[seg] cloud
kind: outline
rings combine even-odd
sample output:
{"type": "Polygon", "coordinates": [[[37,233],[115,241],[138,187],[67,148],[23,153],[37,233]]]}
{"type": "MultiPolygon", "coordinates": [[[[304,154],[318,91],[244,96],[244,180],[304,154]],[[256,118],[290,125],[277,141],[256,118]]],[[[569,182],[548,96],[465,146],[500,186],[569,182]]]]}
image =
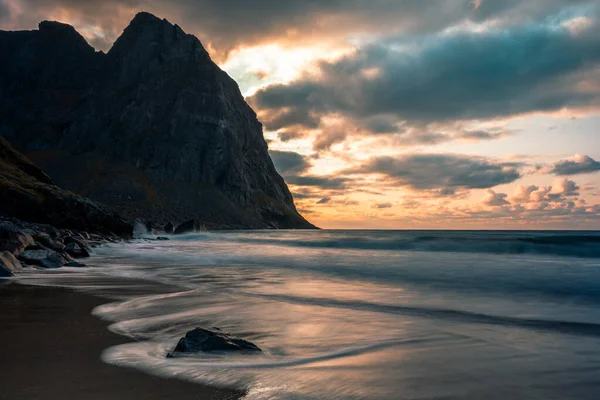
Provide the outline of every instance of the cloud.
{"type": "Polygon", "coordinates": [[[325,197],[321,198],[319,201],[318,200],[316,204],[326,204],[330,202],[332,200],[331,197],[325,197]]]}
{"type": "Polygon", "coordinates": [[[571,198],[580,196],[580,186],[575,182],[566,178],[553,182],[555,183],[550,186],[541,187],[533,185],[525,186],[518,186],[515,192],[511,197],[511,201],[516,204],[536,204],[539,206],[549,203],[568,202],[571,198]]]}
{"type": "Polygon", "coordinates": [[[393,207],[394,206],[390,203],[386,203],[388,202],[384,203],[376,203],[371,206],[372,208],[379,209],[388,209],[393,207]]]}
{"type": "Polygon", "coordinates": [[[513,133],[505,130],[499,130],[495,131],[489,130],[465,130],[455,135],[455,138],[470,141],[493,140],[505,137],[510,135],[513,133]]]}
{"type": "Polygon", "coordinates": [[[313,142],[313,150],[318,151],[326,150],[330,149],[332,145],[342,142],[347,138],[347,132],[339,130],[334,130],[332,131],[326,131],[319,134],[313,142]]]}
{"type": "MultiPolygon", "coordinates": [[[[287,184],[303,187],[325,189],[333,190],[344,189],[349,181],[348,179],[340,177],[326,176],[318,176],[306,174],[307,170],[311,168],[312,164],[308,161],[306,157],[298,153],[289,151],[284,151],[270,150],[269,153],[277,170],[285,179],[287,184]]],[[[310,198],[320,195],[313,193],[309,193],[295,192],[296,198],[310,198]]]]}
{"type": "Polygon", "coordinates": [[[348,173],[368,174],[375,173],[385,175],[399,185],[406,186],[419,190],[441,190],[449,195],[454,193],[456,189],[482,189],[491,188],[498,185],[514,182],[521,177],[518,168],[510,164],[495,163],[486,159],[452,154],[408,154],[395,157],[374,157],[359,167],[348,170],[348,173]]]}
{"type": "Polygon", "coordinates": [[[304,137],[304,133],[296,131],[290,131],[285,130],[277,132],[277,133],[279,140],[283,142],[286,142],[298,139],[304,137]]]}
{"type": "Polygon", "coordinates": [[[303,175],[305,176],[286,176],[286,182],[291,185],[313,187],[318,187],[322,189],[341,189],[345,188],[348,181],[348,179],[331,177],[319,176],[303,175]]]}
{"type": "Polygon", "coordinates": [[[284,176],[293,173],[301,173],[309,169],[311,165],[304,156],[298,153],[289,151],[284,151],[270,150],[269,153],[274,164],[278,172],[284,176]]]}
{"type": "Polygon", "coordinates": [[[555,186],[559,189],[558,193],[565,196],[578,196],[579,194],[580,187],[575,182],[566,178],[564,179],[559,181],[555,186]]]}
{"type": "Polygon", "coordinates": [[[399,1],[377,0],[314,0],[292,1],[269,0],[67,0],[2,0],[0,4],[17,4],[16,11],[11,17],[10,29],[33,29],[41,19],[53,18],[83,26],[93,26],[103,32],[103,39],[96,42],[106,50],[137,11],[148,11],[168,19],[200,37],[207,46],[218,51],[218,57],[237,47],[272,42],[287,44],[310,43],[344,39],[348,34],[354,37],[379,34],[392,31],[402,35],[441,31],[453,25],[469,21],[480,23],[487,21],[508,21],[516,23],[547,16],[566,6],[584,5],[591,1],[567,0],[520,0],[486,1],[474,10],[472,0],[407,0],[399,1]]]}
{"type": "Polygon", "coordinates": [[[554,164],[550,171],[550,173],[561,176],[565,176],[598,172],[600,171],[600,162],[597,161],[586,155],[577,155],[572,159],[562,160],[554,164]]]}
{"type": "MultiPolygon", "coordinates": [[[[551,112],[568,108],[597,107],[600,101],[599,92],[585,89],[584,81],[599,81],[598,70],[600,66],[600,25],[596,20],[586,29],[574,35],[565,23],[570,17],[560,14],[546,20],[516,26],[486,27],[479,30],[460,29],[423,36],[397,36],[380,38],[359,47],[353,53],[335,61],[320,63],[318,73],[305,75],[291,83],[271,85],[258,91],[250,100],[264,114],[276,114],[283,109],[294,109],[294,118],[288,123],[302,125],[309,121],[314,126],[315,119],[338,114],[356,123],[371,128],[373,133],[393,131],[395,127],[407,122],[417,125],[446,121],[466,121],[505,117],[534,112],[551,112]],[[364,73],[376,69],[380,72],[374,77],[364,73]]],[[[462,132],[462,139],[490,139],[503,134],[480,131],[462,132]]],[[[433,135],[428,141],[440,140],[444,137],[433,135]]],[[[598,15],[598,7],[594,7],[589,15],[598,15]]],[[[484,2],[477,11],[490,7],[484,2]]]]}
{"type": "Polygon", "coordinates": [[[490,189],[488,189],[485,198],[483,199],[483,203],[491,207],[496,207],[508,205],[510,203],[505,199],[509,196],[508,195],[503,193],[497,193],[494,191],[490,189]]]}

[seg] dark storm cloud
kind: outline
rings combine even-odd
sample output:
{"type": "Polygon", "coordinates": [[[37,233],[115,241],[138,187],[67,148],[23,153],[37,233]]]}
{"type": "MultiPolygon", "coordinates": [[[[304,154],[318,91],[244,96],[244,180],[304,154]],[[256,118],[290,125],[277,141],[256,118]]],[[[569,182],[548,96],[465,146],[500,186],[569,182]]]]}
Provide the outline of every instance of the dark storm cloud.
{"type": "Polygon", "coordinates": [[[292,173],[301,173],[307,170],[311,165],[304,156],[295,152],[270,150],[269,153],[274,164],[277,170],[280,174],[284,175],[292,173]]]}
{"type": "MultiPolygon", "coordinates": [[[[595,91],[577,89],[577,84],[591,78],[595,68],[600,67],[600,24],[595,20],[587,26],[576,28],[554,18],[539,23],[475,32],[462,31],[421,37],[400,36],[378,40],[337,61],[320,64],[320,75],[308,75],[287,85],[275,85],[262,89],[251,98],[252,103],[265,113],[275,113],[282,108],[295,109],[296,118],[289,123],[299,124],[318,115],[340,114],[357,121],[383,115],[395,117],[397,122],[427,123],[434,121],[484,119],[540,111],[552,111],[568,107],[585,107],[600,104],[600,95],[595,91]]],[[[391,130],[394,124],[389,121],[374,127],[377,132],[391,130]]],[[[597,7],[587,13],[594,18],[598,11],[597,7]]],[[[471,137],[483,136],[474,132],[471,137]]]]}
{"type": "Polygon", "coordinates": [[[317,128],[319,124],[319,118],[306,113],[302,109],[290,108],[292,109],[282,110],[275,114],[266,115],[266,118],[262,118],[262,122],[267,130],[276,131],[283,128],[297,125],[301,125],[308,128],[317,128]]]}
{"type": "Polygon", "coordinates": [[[600,171],[600,162],[597,161],[586,155],[584,155],[572,160],[562,160],[554,164],[550,172],[550,173],[561,176],[575,175],[580,174],[591,173],[600,171]]]}
{"type": "MultiPolygon", "coordinates": [[[[305,174],[311,166],[311,162],[304,156],[295,152],[287,151],[280,151],[270,150],[269,152],[272,160],[277,170],[285,179],[287,183],[301,187],[318,189],[323,190],[334,190],[345,189],[349,180],[339,177],[317,176],[305,174]]],[[[314,197],[316,193],[310,193],[310,195],[302,198],[314,197]]],[[[302,196],[302,192],[295,192],[301,194],[302,196]]]]}
{"type": "Polygon", "coordinates": [[[491,188],[498,185],[514,182],[522,176],[515,166],[496,163],[480,158],[473,158],[461,155],[443,154],[408,154],[395,157],[375,157],[359,167],[346,172],[356,174],[365,174],[376,173],[388,176],[397,184],[419,190],[425,190],[480,189],[491,188]]]}
{"type": "Polygon", "coordinates": [[[332,200],[331,197],[325,197],[321,198],[319,201],[318,200],[316,204],[322,205],[320,204],[326,204],[330,202],[332,200]]]}
{"type": "Polygon", "coordinates": [[[167,18],[212,44],[221,53],[241,45],[272,41],[322,41],[331,37],[365,33],[377,34],[391,31],[404,34],[413,33],[434,32],[468,19],[479,22],[491,19],[504,19],[513,23],[546,16],[555,12],[566,5],[572,6],[591,2],[572,0],[550,0],[508,1],[484,0],[476,10],[472,0],[397,0],[303,0],[293,1],[271,0],[46,0],[10,0],[18,4],[22,14],[17,17],[16,28],[33,28],[38,21],[65,9],[77,16],[78,22],[101,26],[109,33],[108,44],[137,11],[145,10],[167,18]]]}

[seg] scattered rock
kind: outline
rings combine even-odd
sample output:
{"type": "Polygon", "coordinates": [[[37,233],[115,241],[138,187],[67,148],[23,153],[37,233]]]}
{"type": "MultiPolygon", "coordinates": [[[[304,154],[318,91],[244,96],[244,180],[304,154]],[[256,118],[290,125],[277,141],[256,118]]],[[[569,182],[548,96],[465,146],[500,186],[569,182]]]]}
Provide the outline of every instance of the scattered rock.
{"type": "Polygon", "coordinates": [[[192,219],[181,224],[175,229],[174,234],[183,234],[193,232],[198,232],[204,230],[205,230],[204,226],[200,220],[196,219],[192,219]]]}
{"type": "Polygon", "coordinates": [[[175,230],[175,227],[173,223],[172,222],[168,222],[163,228],[164,232],[168,234],[173,234],[175,230]]]}
{"type": "Polygon", "coordinates": [[[51,254],[47,257],[41,260],[40,259],[39,265],[45,268],[51,269],[60,268],[64,265],[64,260],[59,254],[55,253],[54,253],[52,254],[51,254]]]}
{"type": "Polygon", "coordinates": [[[19,231],[18,228],[8,223],[0,224],[0,251],[9,251],[14,255],[18,255],[24,251],[27,247],[33,245],[34,241],[32,237],[19,231]]]}
{"type": "Polygon", "coordinates": [[[55,252],[51,250],[45,249],[47,250],[26,250],[19,255],[19,259],[27,264],[41,266],[45,268],[59,268],[63,266],[65,262],[65,260],[62,256],[55,252]]]}
{"type": "Polygon", "coordinates": [[[49,237],[42,236],[40,235],[36,235],[35,238],[37,240],[36,245],[38,245],[57,252],[61,252],[64,250],[65,246],[64,244],[56,240],[52,239],[49,237]]]}
{"type": "Polygon", "coordinates": [[[28,264],[40,265],[41,260],[45,259],[51,255],[56,253],[50,250],[43,250],[36,249],[32,250],[26,250],[17,257],[22,261],[28,264]]]}
{"type": "Polygon", "coordinates": [[[7,251],[2,251],[0,254],[0,277],[9,277],[22,269],[21,263],[15,257],[11,252],[7,251]]]}
{"type": "Polygon", "coordinates": [[[90,254],[86,249],[82,247],[78,244],[74,242],[68,244],[64,247],[64,251],[71,256],[77,258],[85,258],[90,257],[90,254]]]}
{"type": "Polygon", "coordinates": [[[161,241],[166,241],[171,240],[167,237],[160,237],[160,236],[156,238],[156,240],[161,241]]]}
{"type": "Polygon", "coordinates": [[[74,236],[68,236],[64,238],[64,241],[65,245],[68,245],[73,243],[83,249],[87,249],[88,247],[86,243],[82,240],[74,236]]]}
{"type": "Polygon", "coordinates": [[[222,331],[218,328],[208,329],[198,327],[198,328],[188,332],[185,337],[179,340],[173,352],[169,353],[168,357],[174,357],[178,355],[191,353],[204,352],[236,351],[239,352],[259,352],[263,351],[259,347],[252,343],[243,339],[232,336],[228,333],[222,331]]]}
{"type": "Polygon", "coordinates": [[[52,238],[56,238],[60,236],[60,230],[50,225],[46,224],[35,224],[36,227],[38,231],[38,235],[43,234],[45,234],[52,238]]]}

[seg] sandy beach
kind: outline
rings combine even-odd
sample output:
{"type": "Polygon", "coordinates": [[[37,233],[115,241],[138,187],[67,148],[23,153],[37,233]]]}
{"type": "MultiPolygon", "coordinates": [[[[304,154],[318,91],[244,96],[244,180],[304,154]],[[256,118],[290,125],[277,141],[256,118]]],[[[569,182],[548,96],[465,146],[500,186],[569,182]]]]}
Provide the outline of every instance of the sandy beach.
{"type": "Polygon", "coordinates": [[[135,370],[108,365],[100,360],[101,352],[108,347],[124,343],[128,340],[107,330],[107,324],[90,314],[93,308],[108,301],[101,298],[74,292],[68,289],[28,286],[11,283],[0,285],[0,370],[0,400],[33,399],[120,399],[238,399],[243,393],[213,388],[176,380],[170,380],[148,375],[135,370]]]}

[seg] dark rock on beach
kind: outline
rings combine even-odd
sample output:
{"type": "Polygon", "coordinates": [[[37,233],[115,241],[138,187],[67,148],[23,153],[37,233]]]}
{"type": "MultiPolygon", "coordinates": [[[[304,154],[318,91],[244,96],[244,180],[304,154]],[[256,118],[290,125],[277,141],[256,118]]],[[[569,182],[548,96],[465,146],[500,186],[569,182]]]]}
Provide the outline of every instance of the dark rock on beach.
{"type": "Polygon", "coordinates": [[[54,253],[49,255],[45,258],[40,261],[40,266],[44,268],[52,269],[57,268],[61,268],[66,262],[66,260],[57,253],[54,253]]]}
{"type": "Polygon", "coordinates": [[[67,245],[73,244],[75,245],[82,249],[87,249],[89,246],[81,239],[74,236],[68,236],[63,239],[66,246],[67,245]]]}
{"type": "Polygon", "coordinates": [[[113,240],[112,236],[103,237],[97,234],[88,234],[89,242],[82,238],[87,236],[73,230],[57,229],[45,224],[28,223],[14,218],[0,216],[0,277],[9,277],[17,274],[24,268],[32,266],[51,269],[65,266],[72,267],[85,267],[85,264],[76,261],[71,257],[89,257],[90,242],[99,245],[108,240],[113,240]],[[64,242],[68,243],[65,247],[64,242]]]}
{"type": "Polygon", "coordinates": [[[22,171],[28,182],[19,181],[15,186],[3,181],[4,193],[11,191],[10,202],[0,201],[21,219],[33,220],[93,232],[101,227],[120,235],[129,232],[129,227],[94,201],[111,206],[129,220],[152,220],[162,227],[168,221],[202,220],[207,228],[315,228],[297,212],[290,190],[273,166],[257,115],[244,100],[236,82],[215,64],[199,40],[176,25],[147,13],[139,13],[107,53],[96,52],[73,27],[55,22],[42,22],[36,31],[0,32],[0,119],[4,136],[13,146],[40,166],[48,175],[30,163],[22,171]],[[64,188],[93,201],[57,189],[53,182],[64,188]],[[52,212],[42,212],[42,204],[52,212]]]}
{"type": "Polygon", "coordinates": [[[9,277],[20,271],[22,267],[18,259],[9,251],[0,251],[0,277],[9,277]]]}
{"type": "Polygon", "coordinates": [[[71,256],[75,258],[85,258],[90,257],[90,255],[88,251],[83,247],[79,244],[73,242],[66,245],[64,251],[71,256]]]}
{"type": "Polygon", "coordinates": [[[5,223],[0,223],[0,249],[5,250],[10,252],[14,255],[18,255],[28,247],[34,244],[34,240],[31,236],[20,231],[18,228],[11,224],[5,223]]]}
{"type": "Polygon", "coordinates": [[[46,268],[60,268],[65,264],[66,260],[62,256],[55,252],[51,250],[43,250],[38,249],[34,250],[26,250],[17,257],[23,262],[30,265],[37,265],[46,268]]]}
{"type": "Polygon", "coordinates": [[[35,238],[36,242],[47,248],[57,252],[63,252],[65,249],[65,244],[59,241],[51,238],[45,234],[37,234],[37,235],[33,237],[35,238]]]}
{"type": "Polygon", "coordinates": [[[228,352],[232,351],[243,352],[261,352],[262,350],[253,343],[243,339],[232,336],[228,333],[222,331],[218,328],[208,329],[199,327],[188,332],[185,337],[179,340],[173,352],[169,353],[168,357],[175,357],[178,355],[202,352],[228,352]]]}

